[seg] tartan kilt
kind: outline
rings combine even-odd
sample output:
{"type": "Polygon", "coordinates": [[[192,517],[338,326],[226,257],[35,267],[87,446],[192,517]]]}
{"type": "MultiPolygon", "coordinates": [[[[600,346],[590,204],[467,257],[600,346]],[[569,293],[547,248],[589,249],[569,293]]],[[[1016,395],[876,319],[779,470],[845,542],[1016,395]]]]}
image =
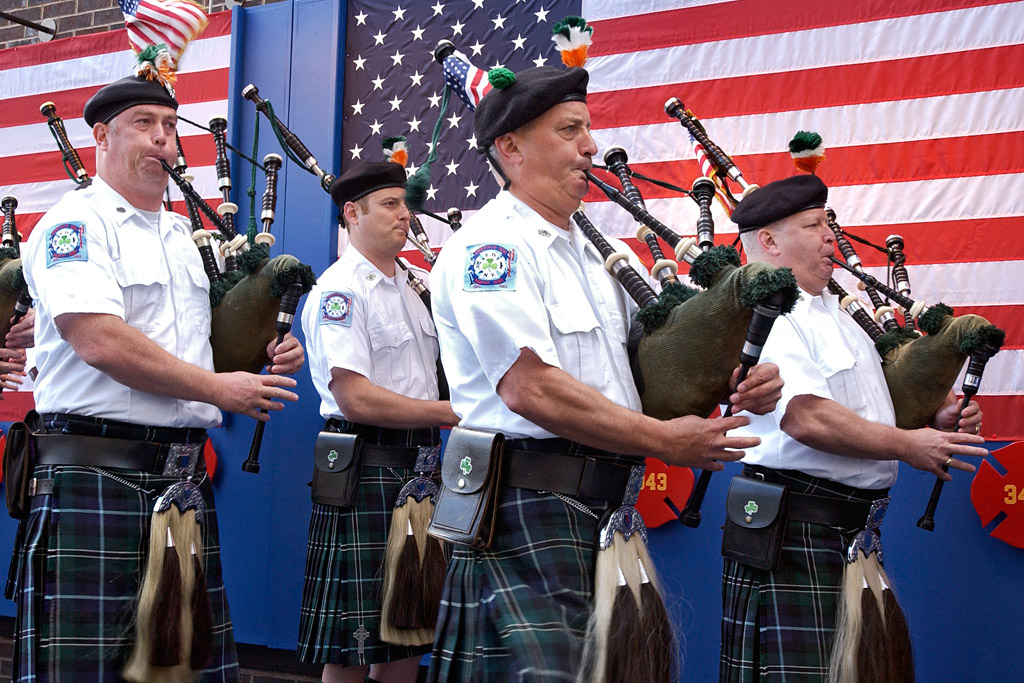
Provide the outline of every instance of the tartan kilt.
{"type": "MultiPolygon", "coordinates": [[[[87,467],[46,465],[34,468],[35,478],[54,478],[54,493],[34,496],[29,517],[24,521],[16,575],[17,616],[13,662],[15,681],[122,681],[120,674],[133,648],[135,610],[148,547],[148,537],[154,500],[168,485],[181,480],[128,470],[108,470],[111,474],[152,492],[152,497],[87,467]]],[[[239,681],[234,639],[222,577],[216,514],[209,480],[204,474],[201,489],[207,506],[203,526],[204,565],[212,617],[211,661],[198,679],[205,682],[239,681]]]]}
{"type": "MultiPolygon", "coordinates": [[[[487,683],[494,681],[574,681],[581,662],[584,634],[591,608],[598,521],[550,494],[515,487],[502,490],[494,541],[489,551],[479,551],[460,545],[455,548],[445,582],[428,681],[487,683]]],[[[601,517],[607,504],[584,500],[601,517]]]]}
{"type": "Polygon", "coordinates": [[[385,547],[395,502],[403,484],[417,474],[411,469],[363,466],[355,506],[344,508],[314,503],[310,522],[298,643],[298,659],[303,662],[351,666],[394,661],[425,654],[430,646],[409,647],[389,644],[379,639],[385,547]],[[367,632],[361,643],[356,636],[363,631],[367,632]]]}
{"type": "MultiPolygon", "coordinates": [[[[775,571],[760,570],[728,559],[724,560],[722,585],[723,613],[721,632],[720,683],[747,683],[771,681],[827,681],[847,546],[859,529],[843,530],[822,525],[791,521],[787,523],[779,565],[775,571]]],[[[861,491],[824,479],[802,475],[791,477],[778,473],[775,483],[784,483],[793,491],[848,500],[870,501],[877,497],[877,492],[861,491]]]]}

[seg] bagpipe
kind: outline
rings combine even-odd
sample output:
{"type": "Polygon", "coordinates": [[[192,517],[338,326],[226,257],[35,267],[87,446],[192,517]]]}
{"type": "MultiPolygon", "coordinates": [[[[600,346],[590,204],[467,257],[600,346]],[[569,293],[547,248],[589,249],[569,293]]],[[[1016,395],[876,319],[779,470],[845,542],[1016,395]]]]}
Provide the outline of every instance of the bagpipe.
{"type": "MultiPolygon", "coordinates": [[[[310,268],[287,253],[270,258],[269,251],[275,241],[270,231],[275,218],[277,178],[283,160],[273,152],[266,155],[261,166],[251,159],[254,168],[259,167],[265,171],[266,183],[261,206],[262,231],[255,229],[255,193],[250,213],[251,228],[243,235],[237,231],[234,220],[238,207],[230,198],[231,182],[226,137],[227,121],[222,117],[212,117],[208,131],[213,135],[216,151],[215,166],[223,201],[214,211],[192,186],[178,137],[178,157],[174,168],[164,162],[160,162],[183,195],[196,244],[209,280],[212,312],[210,337],[216,372],[241,371],[259,373],[267,363],[266,336],[258,331],[273,329],[279,345],[291,328],[299,301],[315,284],[315,276],[310,268]],[[217,230],[222,240],[219,251],[226,268],[221,273],[213,246],[214,235],[201,222],[200,214],[204,215],[217,230]]],[[[242,465],[243,472],[256,473],[260,471],[259,456],[266,422],[258,421],[247,458],[242,465]]]]}
{"type": "MultiPolygon", "coordinates": [[[[910,283],[905,264],[904,241],[900,235],[889,235],[884,250],[893,264],[892,277],[897,286],[891,287],[866,272],[836,219],[835,213],[828,210],[827,215],[844,260],[833,257],[835,263],[849,272],[863,284],[875,308],[875,317],[869,316],[864,306],[833,280],[828,288],[842,298],[842,305],[871,337],[882,360],[882,367],[895,411],[897,426],[908,430],[927,426],[936,412],[945,402],[965,362],[968,366],[961,389],[963,396],[960,407],[961,413],[979,390],[983,372],[988,360],[998,352],[1005,339],[1005,332],[991,324],[983,317],[973,314],[955,316],[952,308],[940,302],[930,306],[910,298],[910,283]],[[895,312],[903,316],[905,324],[901,326],[895,312]],[[888,305],[890,299],[896,306],[888,305]]],[[[934,530],[934,515],[944,482],[937,478],[924,514],[917,523],[921,529],[934,530]]]]}
{"type": "Polygon", "coordinates": [[[20,253],[20,237],[16,225],[15,211],[18,205],[17,197],[9,195],[0,199],[0,207],[3,213],[3,225],[0,234],[0,345],[3,345],[3,339],[10,330],[28,311],[32,303],[24,277],[20,253]]]}

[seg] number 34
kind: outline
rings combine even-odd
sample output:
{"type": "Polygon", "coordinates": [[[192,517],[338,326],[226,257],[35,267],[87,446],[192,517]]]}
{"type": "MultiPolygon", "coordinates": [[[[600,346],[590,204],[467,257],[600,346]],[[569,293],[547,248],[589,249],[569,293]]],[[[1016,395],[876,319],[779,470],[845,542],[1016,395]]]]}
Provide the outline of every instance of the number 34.
{"type": "Polygon", "coordinates": [[[1024,503],[1024,486],[1019,491],[1017,486],[1013,484],[1008,484],[1004,486],[1004,491],[1006,495],[1003,502],[1010,505],[1017,503],[1019,501],[1024,503]]]}

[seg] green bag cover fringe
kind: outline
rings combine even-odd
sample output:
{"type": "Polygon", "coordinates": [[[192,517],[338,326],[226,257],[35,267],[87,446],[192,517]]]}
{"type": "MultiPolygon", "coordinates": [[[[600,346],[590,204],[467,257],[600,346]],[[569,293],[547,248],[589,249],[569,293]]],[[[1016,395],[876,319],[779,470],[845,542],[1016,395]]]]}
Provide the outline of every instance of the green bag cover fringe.
{"type": "Polygon", "coordinates": [[[998,349],[1003,343],[1005,332],[993,326],[983,317],[971,314],[956,317],[946,314],[935,332],[906,342],[888,352],[883,359],[883,371],[895,409],[897,426],[906,429],[924,428],[945,400],[967,358],[972,351],[987,343],[998,349]]]}
{"type": "MultiPolygon", "coordinates": [[[[280,297],[292,282],[302,282],[305,295],[317,281],[311,269],[290,255],[283,254],[267,260],[264,248],[262,261],[257,262],[250,256],[257,248],[253,247],[239,260],[240,270],[230,274],[233,282],[226,287],[218,287],[216,302],[213,306],[211,337],[216,372],[244,371],[258,373],[268,362],[266,347],[275,335],[275,324],[280,305],[280,297]]],[[[211,287],[211,303],[216,293],[211,287]]]]}
{"type": "Polygon", "coordinates": [[[737,365],[752,313],[751,306],[771,296],[775,291],[784,290],[788,295],[782,311],[788,312],[799,296],[796,281],[789,269],[778,269],[767,263],[754,263],[739,267],[723,251],[707,260],[715,262],[717,270],[713,275],[705,270],[699,276],[712,286],[671,309],[664,324],[642,336],[635,359],[643,379],[641,397],[644,413],[659,419],[669,419],[687,415],[708,416],[727,394],[729,378],[737,365]]]}

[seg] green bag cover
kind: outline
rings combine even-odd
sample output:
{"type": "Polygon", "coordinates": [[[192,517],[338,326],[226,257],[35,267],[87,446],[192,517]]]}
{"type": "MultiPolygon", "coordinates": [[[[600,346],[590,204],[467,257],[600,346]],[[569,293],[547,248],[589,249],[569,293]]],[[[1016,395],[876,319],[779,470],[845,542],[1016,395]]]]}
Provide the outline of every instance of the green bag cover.
{"type": "MultiPolygon", "coordinates": [[[[722,266],[714,276],[712,286],[672,309],[663,325],[643,336],[637,349],[636,360],[642,379],[641,399],[644,414],[660,419],[668,419],[689,415],[707,417],[721,401],[727,398],[728,382],[737,365],[752,315],[752,308],[744,303],[744,292],[765,280],[784,280],[772,277],[781,270],[769,264],[758,262],[739,267],[731,264],[722,266]]],[[[790,310],[797,296],[795,281],[790,273],[786,279],[791,299],[783,308],[784,312],[790,310]]]]}
{"type": "Polygon", "coordinates": [[[214,305],[212,316],[211,337],[216,372],[245,371],[259,373],[269,360],[266,347],[275,336],[275,325],[280,305],[280,298],[289,284],[298,280],[303,282],[303,293],[307,293],[315,282],[312,271],[291,255],[283,254],[268,260],[264,258],[250,268],[243,268],[247,273],[223,294],[211,292],[211,296],[219,296],[219,302],[214,305]]]}
{"type": "Polygon", "coordinates": [[[897,426],[904,429],[915,429],[925,427],[945,400],[968,356],[980,343],[989,342],[999,349],[1005,333],[992,325],[983,317],[972,314],[958,316],[947,315],[941,322],[937,331],[905,342],[888,352],[883,359],[883,370],[895,410],[897,426]]]}
{"type": "Polygon", "coordinates": [[[0,346],[4,345],[2,341],[11,327],[10,320],[14,313],[14,308],[24,283],[20,258],[7,258],[0,261],[0,346]]]}

